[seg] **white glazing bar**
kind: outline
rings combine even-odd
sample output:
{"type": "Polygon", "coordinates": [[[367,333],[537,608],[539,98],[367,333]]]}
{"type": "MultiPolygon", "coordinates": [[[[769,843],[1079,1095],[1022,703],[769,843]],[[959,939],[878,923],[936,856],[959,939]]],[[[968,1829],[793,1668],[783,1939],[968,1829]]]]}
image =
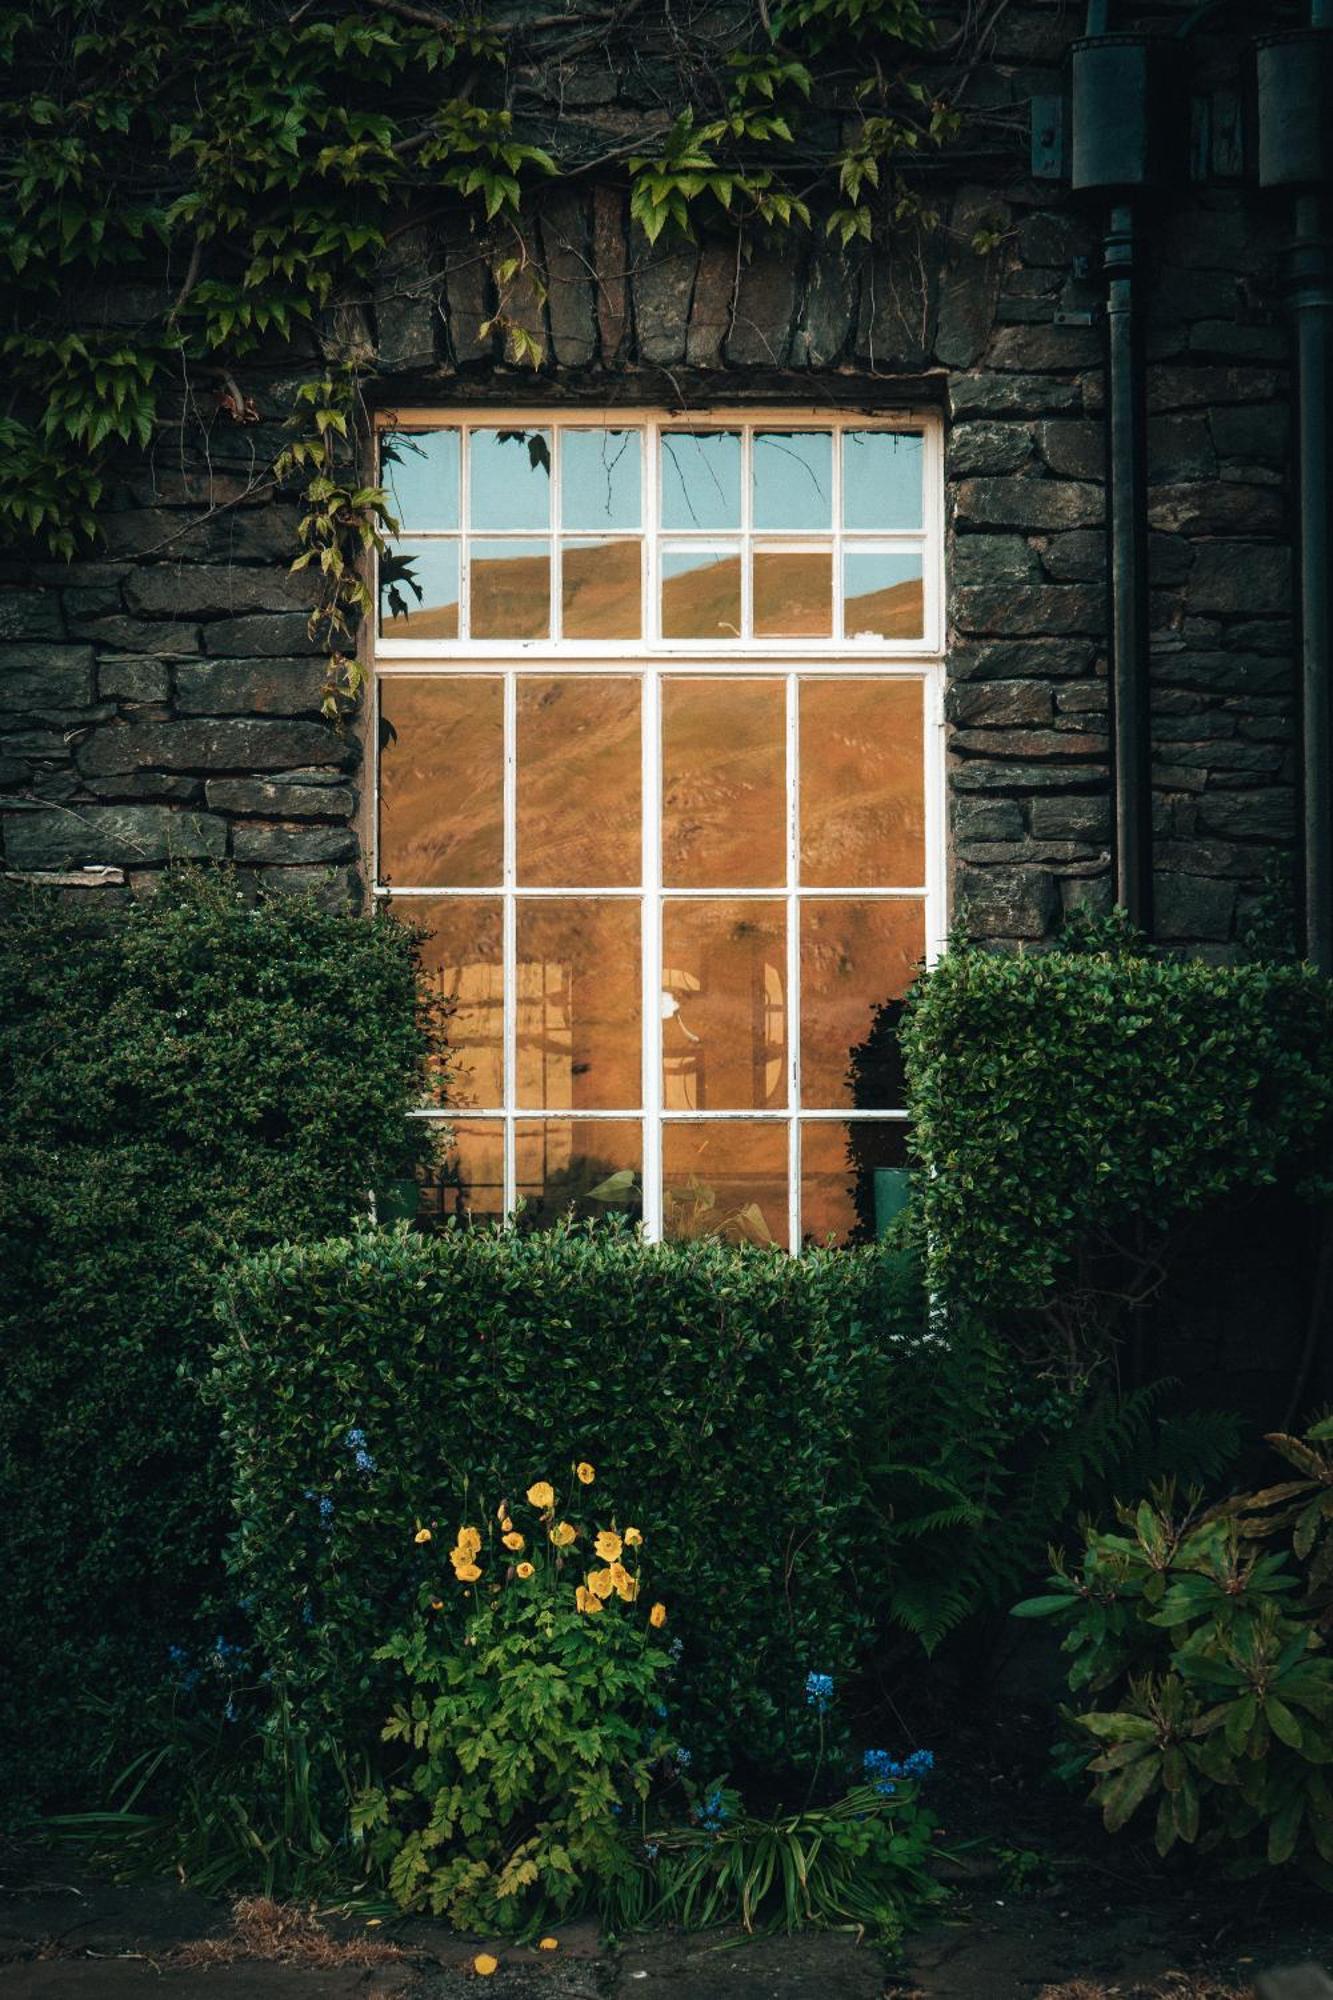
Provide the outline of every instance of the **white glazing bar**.
{"type": "Polygon", "coordinates": [[[644,1111],[642,1187],[642,1227],[649,1241],[662,1241],[664,1213],[662,1182],[662,999],[661,788],[661,689],[658,671],[650,666],[642,678],[642,828],[641,861],[643,892],[641,917],[643,1057],[642,1100],[644,1111]]]}
{"type": "Polygon", "coordinates": [[[516,1145],[514,1112],[517,1096],[516,1060],[518,992],[516,918],[516,894],[517,676],[511,669],[504,677],[504,740],[503,849],[504,873],[503,922],[503,1102],[505,1111],[504,1134],[504,1210],[506,1217],[512,1213],[516,1200],[516,1145]]]}
{"type": "MultiPolygon", "coordinates": [[[[910,887],[808,887],[801,892],[807,900],[829,899],[840,900],[852,895],[859,900],[920,900],[929,893],[927,884],[910,887]]],[[[785,881],[766,887],[744,887],[726,884],[700,888],[694,887],[672,888],[671,895],[678,900],[707,900],[721,897],[730,900],[770,900],[785,893],[785,881]]],[[[464,898],[503,895],[504,884],[493,885],[397,886],[376,888],[375,894],[384,896],[434,898],[464,898]]],[[[538,892],[543,900],[580,899],[592,896],[623,900],[636,900],[641,893],[638,887],[620,884],[606,887],[588,884],[570,888],[542,886],[538,892]]]]}
{"type": "Polygon", "coordinates": [[[799,846],[799,678],[794,672],[786,677],[785,691],[786,735],[787,988],[788,1060],[788,1109],[791,1113],[787,1132],[789,1249],[794,1252],[800,1249],[800,1135],[797,1115],[800,1105],[800,1033],[799,846]]]}

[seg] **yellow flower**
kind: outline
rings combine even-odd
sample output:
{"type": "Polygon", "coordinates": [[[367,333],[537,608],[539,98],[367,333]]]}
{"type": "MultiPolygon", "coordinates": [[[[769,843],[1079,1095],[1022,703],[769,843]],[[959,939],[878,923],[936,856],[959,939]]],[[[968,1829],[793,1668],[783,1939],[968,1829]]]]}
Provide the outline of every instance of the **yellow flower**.
{"type": "Polygon", "coordinates": [[[553,1488],[548,1482],[538,1481],[527,1490],[526,1498],[529,1504],[536,1509],[544,1511],[554,1508],[555,1495],[553,1488]]]}
{"type": "Polygon", "coordinates": [[[507,1501],[503,1500],[497,1505],[495,1518],[501,1523],[502,1528],[507,1527],[508,1506],[507,1501]]]}
{"type": "Polygon", "coordinates": [[[659,1629],[665,1625],[667,1617],[666,1606],[659,1601],[652,1606],[649,1615],[649,1623],[654,1629],[659,1629]]]}
{"type": "Polygon", "coordinates": [[[525,1546],[525,1539],[521,1533],[515,1532],[509,1532],[502,1535],[503,1546],[512,1551],[521,1551],[525,1546]]]}
{"type": "Polygon", "coordinates": [[[597,1534],[594,1545],[596,1554],[607,1562],[614,1562],[620,1557],[623,1547],[621,1537],[612,1530],[602,1530],[597,1534]]]}
{"type": "Polygon", "coordinates": [[[549,1538],[553,1545],[560,1548],[566,1547],[572,1544],[576,1538],[577,1530],[573,1525],[566,1521],[562,1521],[553,1526],[549,1531],[549,1538]]]}
{"type": "Polygon", "coordinates": [[[455,1562],[454,1567],[457,1580],[467,1583],[473,1582],[479,1579],[482,1573],[479,1567],[469,1562],[455,1562]]]}
{"type": "Polygon", "coordinates": [[[627,1547],[637,1547],[642,1545],[643,1538],[640,1530],[636,1527],[627,1527],[624,1538],[627,1547]]]}
{"type": "Polygon", "coordinates": [[[492,1954],[482,1952],[476,1955],[473,1961],[473,1970],[476,1975],[484,1977],[492,1976],[498,1969],[498,1961],[492,1954]]]}
{"type": "Polygon", "coordinates": [[[430,1529],[423,1527],[419,1527],[416,1532],[414,1538],[415,1543],[419,1545],[429,1543],[433,1537],[430,1529]]]}
{"type": "Polygon", "coordinates": [[[638,1581],[618,1562],[613,1562],[610,1566],[608,1573],[611,1577],[616,1593],[622,1601],[629,1603],[634,1602],[637,1597],[639,1589],[638,1581]]]}
{"type": "Polygon", "coordinates": [[[430,1601],[430,1609],[437,1611],[443,1608],[443,1600],[438,1598],[432,1598],[430,1601]]]}
{"type": "Polygon", "coordinates": [[[596,1476],[595,1468],[585,1461],[577,1464],[575,1468],[576,1476],[580,1483],[586,1486],[594,1482],[596,1476]]]}
{"type": "Polygon", "coordinates": [[[558,1949],[559,1940],[551,1935],[539,1939],[537,1949],[544,1951],[553,1951],[558,1949]]]}
{"type": "Polygon", "coordinates": [[[457,1538],[457,1547],[470,1556],[474,1556],[479,1553],[482,1546],[482,1539],[478,1530],[474,1527],[466,1526],[459,1530],[457,1538]]]}
{"type": "Polygon", "coordinates": [[[517,1577],[524,1580],[531,1578],[535,1573],[533,1564],[527,1560],[518,1564],[515,1571],[517,1577]]]}
{"type": "Polygon", "coordinates": [[[502,1534],[507,1535],[514,1531],[514,1524],[512,1518],[506,1513],[500,1517],[500,1523],[502,1534]]]}
{"type": "Polygon", "coordinates": [[[604,1607],[600,1598],[583,1585],[578,1585],[575,1592],[576,1607],[579,1611],[588,1614],[600,1613],[604,1607]]]}
{"type": "Polygon", "coordinates": [[[611,1570],[607,1568],[589,1572],[587,1579],[588,1589],[600,1599],[610,1598],[615,1586],[611,1570]]]}

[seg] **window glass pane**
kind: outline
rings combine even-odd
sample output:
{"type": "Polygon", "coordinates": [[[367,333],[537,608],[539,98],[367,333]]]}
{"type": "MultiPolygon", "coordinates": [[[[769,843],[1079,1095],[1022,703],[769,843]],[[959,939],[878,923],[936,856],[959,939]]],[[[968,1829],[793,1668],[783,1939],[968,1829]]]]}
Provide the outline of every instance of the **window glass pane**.
{"type": "Polygon", "coordinates": [[[380,632],[390,638],[456,639],[459,632],[459,544],[455,540],[396,539],[379,558],[380,632]]]}
{"type": "Polygon", "coordinates": [[[781,681],[678,678],[665,679],[662,689],[662,865],[667,887],[770,887],[784,884],[786,840],[785,755],[785,690],[781,681]]]}
{"type": "Polygon", "coordinates": [[[785,1121],[762,1122],[741,1119],[670,1122],[663,1129],[663,1198],[665,1234],[669,1241],[719,1236],[729,1241],[788,1246],[787,1181],[788,1128],[785,1121]]]}
{"type": "Polygon", "coordinates": [[[529,1227],[548,1226],[570,1212],[581,1218],[621,1215],[637,1221],[642,1209],[642,1134],[639,1120],[599,1119],[548,1119],[515,1121],[516,1191],[524,1206],[520,1222],[529,1227]]]}
{"type": "Polygon", "coordinates": [[[558,1110],[633,1109],[641,1102],[639,907],[634,899],[520,899],[517,912],[517,1103],[524,1108],[558,1110]]]}
{"type": "Polygon", "coordinates": [[[843,527],[849,531],[880,532],[921,529],[923,518],[922,476],[923,438],[915,433],[868,430],[843,433],[843,527]]]}
{"type": "Polygon", "coordinates": [[[803,1243],[823,1245],[831,1239],[839,1247],[872,1241],[894,1212],[901,1184],[885,1178],[907,1166],[907,1128],[906,1121],[804,1121],[801,1128],[801,1230],[803,1243]]]}
{"type": "Polygon", "coordinates": [[[460,432],[451,428],[419,433],[388,432],[381,437],[381,482],[389,496],[389,509],[404,532],[416,529],[449,530],[459,527],[460,432]]]}
{"type": "Polygon", "coordinates": [[[829,431],[755,433],[753,445],[753,527],[758,530],[829,530],[832,526],[832,440],[829,431]]]}
{"type": "Polygon", "coordinates": [[[832,632],[832,552],[795,552],[758,549],[753,556],[753,616],[755,637],[830,637],[832,632]]]}
{"type": "Polygon", "coordinates": [[[473,530],[547,529],[550,524],[550,431],[507,429],[478,429],[469,435],[469,490],[470,524],[473,530]]]}
{"type": "Polygon", "coordinates": [[[473,541],[470,550],[470,636],[474,639],[546,638],[550,630],[550,544],[542,541],[517,540],[513,541],[473,541]]]}
{"type": "Polygon", "coordinates": [[[924,913],[920,899],[830,899],[804,900],[801,911],[801,1049],[803,1105],[818,1109],[867,1104],[865,1092],[866,1047],[880,1004],[903,996],[924,953],[924,913]]]}
{"type": "Polygon", "coordinates": [[[450,1122],[439,1127],[440,1162],[427,1176],[422,1189],[422,1215],[443,1222],[451,1218],[476,1223],[498,1223],[504,1215],[504,1153],[503,1124],[499,1121],[450,1122]]]}
{"type": "Polygon", "coordinates": [[[565,542],[562,546],[562,635],[567,639],[639,639],[642,631],[642,564],[641,543],[637,541],[565,542]]]}
{"type": "Polygon", "coordinates": [[[661,559],[662,583],[662,636],[666,638],[733,640],[740,636],[741,612],[741,577],[738,551],[664,550],[661,559]]]}
{"type": "Polygon", "coordinates": [[[637,430],[598,429],[564,431],[561,442],[561,524],[566,530],[637,530],[641,522],[641,433],[637,430]]]}
{"type": "Polygon", "coordinates": [[[503,683],[497,676],[385,677],[380,682],[379,864],[381,881],[402,887],[499,885],[503,871],[503,683]]]}
{"type": "Polygon", "coordinates": [[[786,906],[774,900],[718,900],[668,901],[663,910],[663,1103],[667,1110],[729,1110],[775,1108],[787,1104],[786,906]]]}
{"type": "Polygon", "coordinates": [[[662,526],[668,530],[714,531],[739,528],[741,521],[741,436],[734,432],[663,432],[661,439],[662,526]]]}
{"type": "Polygon", "coordinates": [[[848,639],[869,635],[886,638],[913,639],[923,636],[923,565],[919,556],[848,549],[844,556],[844,633],[848,639]]]}
{"type": "Polygon", "coordinates": [[[804,680],[800,688],[800,817],[801,881],[811,886],[915,887],[924,883],[924,783],[922,685],[919,680],[804,680]]]}
{"type": "Polygon", "coordinates": [[[427,901],[403,899],[393,907],[400,920],[428,927],[429,933],[422,946],[422,977],[429,993],[447,1003],[445,1089],[436,1095],[439,1102],[453,1109],[489,1109],[503,1106],[503,952],[501,899],[466,896],[427,901]]]}
{"type": "Polygon", "coordinates": [[[523,677],[518,679],[517,762],[517,880],[526,887],[629,886],[639,882],[642,761],[639,682],[633,679],[583,676],[523,677]]]}

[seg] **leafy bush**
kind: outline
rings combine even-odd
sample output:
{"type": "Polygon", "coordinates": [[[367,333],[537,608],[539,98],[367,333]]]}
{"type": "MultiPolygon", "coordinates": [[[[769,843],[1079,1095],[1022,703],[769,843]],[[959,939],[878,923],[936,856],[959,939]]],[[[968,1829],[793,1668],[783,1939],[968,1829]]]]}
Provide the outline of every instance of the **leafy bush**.
{"type": "MultiPolygon", "coordinates": [[[[991,1314],[1046,1305],[1077,1276],[1074,1265],[1140,1232],[1150,1248],[1171,1218],[1231,1193],[1319,1169],[1325,1158],[1333,1094],[1333,985],[1305,966],[1221,966],[1162,958],[1132,946],[1115,950],[1061,950],[1021,958],[953,949],[912,989],[903,1034],[933,1289],[948,1304],[975,1304],[991,1314]]],[[[1060,1337],[1078,1339],[1066,1313],[1060,1337]]]]}
{"type": "Polygon", "coordinates": [[[89,1786],[90,1764],[107,1749],[107,1702],[136,1709],[166,1669],[173,1644],[198,1649],[217,1627],[201,1623],[219,1588],[229,1489],[214,1413],[203,1411],[196,1389],[216,1336],[212,1286],[228,1245],[338,1229],[405,1160],[405,1106],[417,1090],[428,1037],[414,1017],[416,967],[411,935],[394,923],[328,915],[300,901],[247,909],[224,877],[169,881],[154,899],[120,909],[29,893],[0,914],[0,1318],[8,1369],[0,1420],[0,1505],[8,1630],[0,1737],[13,1764],[9,1800],[89,1786]]]}
{"type": "Polygon", "coordinates": [[[815,1736],[802,1689],[811,1668],[850,1671],[875,1621],[881,1563],[863,1514],[869,1441],[903,1355],[924,1337],[919,1318],[891,1318],[884,1263],[878,1252],[785,1254],[706,1243],[646,1247],[630,1231],[606,1225],[526,1236],[445,1231],[431,1238],[366,1231],[349,1240],[260,1251],[230,1274],[216,1384],[235,1468],[239,1532],[232,1559],[238,1592],[253,1600],[260,1651],[318,1741],[373,1735],[388,1706],[385,1671],[371,1655],[415,1599],[414,1565],[399,1528],[443,1491],[514,1493],[531,1465],[588,1459],[603,1467],[607,1509],[625,1520],[630,1502],[660,1528],[653,1573],[684,1646],[678,1696],[695,1751],[723,1768],[739,1757],[779,1770],[809,1751],[815,1736]]]}
{"type": "Polygon", "coordinates": [[[601,1908],[633,1881],[640,1866],[625,1834],[626,1815],[643,1813],[654,1767],[670,1747],[659,1720],[670,1657],[654,1635],[666,1624],[663,1605],[639,1605],[641,1532],[572,1521],[548,1482],[538,1482],[520,1499],[479,1510],[486,1527],[460,1526],[449,1558],[453,1574],[446,1578],[427,1526],[414,1537],[422,1571],[415,1614],[375,1655],[396,1663],[405,1686],[382,1733],[407,1751],[388,1785],[373,1787],[358,1800],[352,1824],[369,1835],[370,1854],[402,1908],[428,1908],[461,1928],[527,1932],[593,1903],[601,1908]]]}
{"type": "Polygon", "coordinates": [[[1322,1649],[1333,1569],[1333,1454],[1320,1448],[1333,1436],[1333,1420],[1296,1439],[1276,1436],[1271,1440],[1306,1477],[1201,1510],[1197,1497],[1179,1509],[1171,1485],[1118,1514],[1124,1534],[1087,1529],[1083,1561],[1075,1573],[1057,1561],[1049,1593],[1016,1606],[1016,1615],[1064,1620],[1071,1690],[1103,1697],[1098,1705],[1070,1718],[1097,1752],[1076,1757],[1096,1778],[1092,1794],[1111,1832],[1123,1827],[1146,1803],[1157,1800],[1155,1843],[1164,1855],[1179,1841],[1222,1852],[1242,1872],[1297,1861],[1326,1886],[1333,1886],[1333,1793],[1325,1773],[1333,1758],[1333,1662],[1322,1649]],[[1292,1529],[1293,1551],[1271,1549],[1282,1528],[1292,1529]],[[1309,1562],[1307,1576],[1292,1565],[1309,1562]]]}

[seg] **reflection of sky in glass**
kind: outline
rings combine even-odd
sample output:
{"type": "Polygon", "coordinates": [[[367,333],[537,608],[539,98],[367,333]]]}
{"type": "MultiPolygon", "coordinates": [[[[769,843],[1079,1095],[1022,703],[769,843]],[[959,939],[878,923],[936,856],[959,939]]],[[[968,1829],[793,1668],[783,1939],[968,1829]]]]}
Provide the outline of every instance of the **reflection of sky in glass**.
{"type": "Polygon", "coordinates": [[[760,530],[829,530],[832,524],[832,440],[828,432],[755,434],[753,449],[753,526],[760,530]]]}
{"type": "Polygon", "coordinates": [[[857,551],[844,554],[845,628],[848,636],[854,636],[859,629],[870,630],[885,636],[906,637],[921,636],[921,610],[920,587],[923,573],[921,558],[914,555],[857,551]],[[857,600],[877,597],[896,588],[913,584],[918,587],[914,595],[904,590],[901,605],[886,607],[881,605],[867,625],[860,622],[865,614],[858,608],[857,600]]]}
{"type": "Polygon", "coordinates": [[[389,557],[381,559],[380,588],[382,626],[388,631],[396,623],[402,627],[412,618],[457,605],[459,593],[459,554],[457,542],[400,539],[393,544],[389,557]],[[401,566],[405,558],[410,564],[410,583],[401,566]],[[394,602],[401,599],[402,609],[394,602]]]}
{"type": "Polygon", "coordinates": [[[389,509],[403,529],[454,529],[459,525],[459,432],[455,428],[426,433],[387,433],[381,446],[381,479],[389,494],[389,509]]]}
{"type": "Polygon", "coordinates": [[[662,525],[669,530],[713,530],[739,527],[741,442],[737,433],[669,433],[662,435],[662,525]]]}
{"type": "Polygon", "coordinates": [[[641,486],[641,434],[634,430],[599,429],[568,431],[562,437],[561,488],[562,526],[575,530],[636,529],[640,526],[641,486]]]}
{"type": "Polygon", "coordinates": [[[898,529],[919,529],[922,524],[922,437],[918,434],[877,431],[847,431],[843,440],[844,528],[880,532],[898,529]]]}
{"type": "Polygon", "coordinates": [[[545,431],[477,430],[470,435],[470,494],[472,528],[518,530],[548,527],[550,512],[550,433],[545,431]]]}

